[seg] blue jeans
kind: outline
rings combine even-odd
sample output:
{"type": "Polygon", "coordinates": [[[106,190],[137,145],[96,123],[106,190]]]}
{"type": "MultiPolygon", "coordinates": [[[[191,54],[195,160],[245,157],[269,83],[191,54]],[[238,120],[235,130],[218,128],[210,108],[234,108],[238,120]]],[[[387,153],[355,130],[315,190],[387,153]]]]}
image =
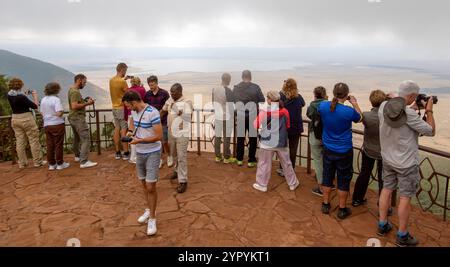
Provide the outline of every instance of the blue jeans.
{"type": "Polygon", "coordinates": [[[339,190],[348,192],[350,189],[350,183],[352,179],[353,175],[353,149],[349,150],[349,152],[343,153],[337,153],[324,148],[323,161],[323,178],[322,185],[326,187],[332,187],[334,179],[337,175],[337,186],[339,190]]]}
{"type": "Polygon", "coordinates": [[[161,153],[161,151],[155,151],[157,152],[146,153],[144,154],[140,153],[136,153],[136,167],[137,173],[139,180],[144,180],[149,183],[154,183],[158,181],[159,177],[159,168],[161,153]]]}

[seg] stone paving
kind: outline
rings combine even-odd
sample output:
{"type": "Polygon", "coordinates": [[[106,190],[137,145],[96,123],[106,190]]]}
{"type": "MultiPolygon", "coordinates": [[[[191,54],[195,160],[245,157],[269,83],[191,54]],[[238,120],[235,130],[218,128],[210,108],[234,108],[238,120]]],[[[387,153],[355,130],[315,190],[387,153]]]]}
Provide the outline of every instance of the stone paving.
{"type": "MultiPolygon", "coordinates": [[[[215,163],[212,154],[204,153],[200,156],[189,152],[189,186],[186,194],[175,193],[176,184],[167,178],[171,171],[165,166],[161,171],[161,179],[158,184],[159,196],[157,214],[158,233],[153,237],[145,236],[146,226],[137,224],[137,217],[143,212],[144,204],[141,186],[135,175],[134,166],[124,161],[115,161],[113,152],[105,151],[100,157],[92,153],[91,159],[100,163],[96,168],[81,170],[73,161],[73,155],[65,155],[72,166],[67,170],[50,172],[45,168],[29,168],[22,170],[8,162],[0,164],[0,246],[65,246],[68,239],[78,238],[83,246],[259,246],[365,246],[368,239],[376,236],[376,192],[369,191],[369,204],[353,209],[353,216],[342,221],[336,217],[336,195],[333,196],[333,211],[331,215],[322,215],[320,209],[321,198],[310,194],[315,180],[299,166],[296,171],[302,185],[294,192],[289,191],[285,181],[274,173],[267,193],[256,192],[252,187],[255,177],[255,169],[215,163]]],[[[450,246],[450,223],[442,221],[440,217],[422,211],[415,207],[412,212],[410,231],[421,241],[421,246],[450,246]]],[[[393,246],[395,235],[394,230],[388,237],[380,238],[382,246],[393,246]]],[[[399,225],[395,214],[393,220],[394,226],[399,225]]]]}

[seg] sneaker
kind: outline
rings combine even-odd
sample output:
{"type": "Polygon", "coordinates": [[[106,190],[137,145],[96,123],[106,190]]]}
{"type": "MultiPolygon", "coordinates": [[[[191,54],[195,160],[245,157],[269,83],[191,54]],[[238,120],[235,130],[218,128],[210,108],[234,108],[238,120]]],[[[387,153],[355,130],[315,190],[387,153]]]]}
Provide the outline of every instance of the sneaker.
{"type": "Polygon", "coordinates": [[[76,162],[80,162],[80,157],[74,157],[74,161],[76,162]]]}
{"type": "Polygon", "coordinates": [[[256,167],[257,163],[255,162],[248,162],[248,168],[252,168],[256,167]]]}
{"type": "Polygon", "coordinates": [[[330,212],[331,206],[328,202],[328,204],[322,203],[322,207],[321,210],[323,214],[329,214],[330,212]]]}
{"type": "Polygon", "coordinates": [[[122,159],[125,161],[128,161],[130,158],[130,153],[129,152],[125,152],[123,155],[122,159]]]}
{"type": "Polygon", "coordinates": [[[147,223],[150,217],[150,209],[145,209],[145,210],[144,214],[139,217],[138,219],[138,223],[142,224],[147,223]]]}
{"type": "Polygon", "coordinates": [[[136,164],[136,161],[131,159],[128,161],[128,162],[132,164],[136,164]]]}
{"type": "Polygon", "coordinates": [[[169,178],[170,180],[174,180],[178,178],[178,176],[177,172],[174,172],[169,178]]]}
{"type": "Polygon", "coordinates": [[[417,246],[419,242],[418,241],[417,239],[412,236],[408,233],[405,236],[401,237],[397,235],[396,241],[395,244],[396,245],[400,247],[406,247],[417,246]]]}
{"type": "Polygon", "coordinates": [[[64,164],[58,165],[57,166],[57,170],[62,170],[67,168],[70,167],[70,164],[66,162],[62,163],[64,164]]]}
{"type": "Polygon", "coordinates": [[[56,170],[57,166],[56,164],[54,165],[49,165],[49,171],[51,171],[56,170]]]}
{"type": "Polygon", "coordinates": [[[339,208],[339,211],[337,217],[342,220],[348,217],[352,214],[351,209],[346,207],[347,208],[339,208]]]}
{"type": "Polygon", "coordinates": [[[262,192],[267,192],[267,186],[262,186],[257,183],[254,183],[253,186],[253,188],[262,192]]]}
{"type": "Polygon", "coordinates": [[[222,157],[218,156],[215,157],[215,162],[218,163],[222,161],[222,157]]]}
{"type": "Polygon", "coordinates": [[[284,177],[285,176],[284,173],[283,169],[277,169],[276,172],[279,176],[284,177]]]}
{"type": "Polygon", "coordinates": [[[98,165],[98,163],[89,161],[85,162],[87,163],[81,164],[80,163],[80,168],[82,169],[87,168],[94,167],[98,165]]]}
{"type": "Polygon", "coordinates": [[[296,182],[292,185],[289,186],[289,188],[291,191],[295,191],[300,184],[298,180],[296,180],[296,182]]]}
{"type": "Polygon", "coordinates": [[[317,187],[311,190],[313,194],[314,194],[318,196],[323,197],[323,193],[320,189],[320,187],[317,187]]]}
{"type": "Polygon", "coordinates": [[[354,200],[352,201],[352,205],[353,207],[357,207],[362,205],[367,204],[367,199],[363,199],[365,200],[360,201],[362,200],[354,200]]]}
{"type": "Polygon", "coordinates": [[[383,226],[378,225],[378,230],[377,234],[380,236],[384,236],[389,233],[392,229],[393,227],[391,223],[389,222],[388,222],[383,226]]]}
{"type": "Polygon", "coordinates": [[[120,160],[122,157],[122,155],[120,151],[118,151],[117,153],[116,151],[115,158],[116,160],[120,160]]]}
{"type": "Polygon", "coordinates": [[[229,164],[236,163],[237,161],[237,159],[232,157],[231,157],[227,159],[224,159],[223,163],[225,164],[229,164]]]}
{"type": "Polygon", "coordinates": [[[173,158],[172,156],[168,156],[167,159],[167,165],[168,167],[172,167],[174,165],[173,158]]]}
{"type": "Polygon", "coordinates": [[[157,231],[156,223],[156,219],[149,219],[148,222],[147,231],[147,235],[150,236],[155,235],[157,231]]]}
{"type": "Polygon", "coordinates": [[[33,164],[35,165],[33,166],[37,168],[43,166],[48,163],[46,162],[48,161],[41,161],[41,162],[37,164],[33,164]]]}
{"type": "Polygon", "coordinates": [[[160,159],[159,169],[161,169],[162,168],[164,163],[163,159],[160,159]]]}
{"type": "Polygon", "coordinates": [[[187,183],[180,183],[177,188],[177,192],[180,193],[184,193],[187,189],[187,183]]]}
{"type": "Polygon", "coordinates": [[[27,164],[23,165],[19,165],[19,169],[24,169],[29,165],[27,164]]]}
{"type": "Polygon", "coordinates": [[[237,165],[239,166],[243,166],[243,161],[241,161],[237,160],[237,165]]]}

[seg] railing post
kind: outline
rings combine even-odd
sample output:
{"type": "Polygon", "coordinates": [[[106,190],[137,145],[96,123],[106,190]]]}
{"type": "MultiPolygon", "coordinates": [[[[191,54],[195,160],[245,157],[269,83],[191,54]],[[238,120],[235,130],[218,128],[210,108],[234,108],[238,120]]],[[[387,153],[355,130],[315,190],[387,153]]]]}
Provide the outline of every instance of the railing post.
{"type": "Polygon", "coordinates": [[[236,135],[237,129],[237,121],[236,123],[237,118],[237,114],[236,113],[232,116],[234,116],[233,123],[233,157],[236,158],[237,154],[237,133],[236,135]]]}
{"type": "Polygon", "coordinates": [[[307,173],[310,174],[311,174],[311,147],[309,142],[310,134],[309,128],[308,126],[307,141],[307,173]]]}
{"type": "Polygon", "coordinates": [[[197,122],[197,153],[200,157],[201,153],[201,146],[200,129],[200,112],[197,108],[196,112],[197,122]]]}
{"type": "Polygon", "coordinates": [[[97,130],[96,134],[97,142],[97,151],[98,155],[101,155],[101,140],[100,130],[101,132],[100,126],[99,115],[99,111],[97,110],[95,111],[96,121],[96,126],[97,130]]]}
{"type": "MultiPolygon", "coordinates": [[[[10,139],[12,142],[15,138],[14,131],[12,129],[12,118],[11,116],[8,120],[8,124],[10,131],[9,130],[10,139]]],[[[12,166],[13,165],[17,163],[16,158],[16,148],[15,146],[11,146],[12,166]]]]}

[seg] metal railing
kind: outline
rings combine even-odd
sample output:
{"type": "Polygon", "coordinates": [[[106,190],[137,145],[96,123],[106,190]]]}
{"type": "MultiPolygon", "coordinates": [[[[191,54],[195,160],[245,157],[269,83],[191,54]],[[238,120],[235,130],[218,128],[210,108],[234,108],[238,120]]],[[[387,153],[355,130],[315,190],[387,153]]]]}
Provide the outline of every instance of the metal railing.
{"type": "MultiPolygon", "coordinates": [[[[444,165],[448,168],[450,161],[450,153],[425,146],[420,146],[419,149],[422,155],[422,159],[420,163],[420,171],[421,179],[419,189],[417,193],[416,203],[420,206],[422,210],[442,214],[444,220],[448,218],[447,214],[450,209],[449,196],[450,186],[450,171],[442,171],[444,165]],[[437,160],[441,163],[437,169],[433,163],[437,164],[437,160]]],[[[215,136],[214,131],[214,110],[210,109],[194,109],[191,119],[191,126],[190,151],[195,151],[199,155],[203,152],[213,152],[213,145],[215,136]]],[[[86,116],[90,131],[91,137],[91,151],[95,151],[100,155],[103,148],[109,148],[113,143],[111,131],[113,130],[112,117],[112,111],[108,109],[100,109],[102,110],[88,111],[86,116]]],[[[11,127],[11,116],[4,116],[0,118],[0,160],[10,160],[14,163],[16,162],[15,143],[14,133],[11,127]]],[[[308,131],[309,120],[304,120],[305,130],[301,137],[297,158],[300,166],[305,166],[308,174],[312,174],[312,162],[311,149],[309,143],[309,129],[308,131]]],[[[360,168],[361,146],[355,144],[354,148],[357,153],[355,164],[355,175],[359,174],[360,168]]],[[[66,122],[65,150],[69,150],[68,147],[71,143],[72,132],[69,124],[66,122]]],[[[233,146],[233,154],[236,155],[236,124],[231,142],[233,146]]],[[[364,131],[353,129],[354,137],[362,137],[364,131]]],[[[372,182],[377,180],[376,168],[374,168],[376,173],[372,173],[372,182]]]]}

